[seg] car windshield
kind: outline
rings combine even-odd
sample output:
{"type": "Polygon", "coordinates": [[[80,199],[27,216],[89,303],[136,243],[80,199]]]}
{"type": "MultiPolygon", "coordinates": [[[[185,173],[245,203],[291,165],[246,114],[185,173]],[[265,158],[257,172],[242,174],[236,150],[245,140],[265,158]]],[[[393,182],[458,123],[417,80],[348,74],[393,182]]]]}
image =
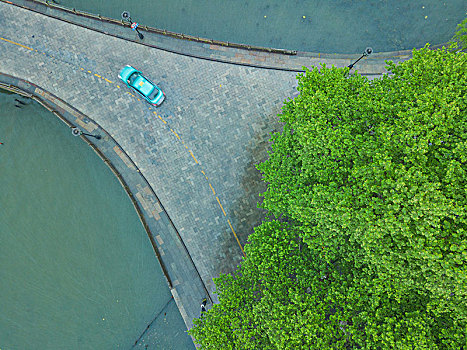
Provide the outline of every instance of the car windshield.
{"type": "Polygon", "coordinates": [[[154,89],[148,96],[149,99],[152,100],[158,95],[159,91],[157,88],[154,88],[154,89]]]}
{"type": "Polygon", "coordinates": [[[128,84],[133,85],[133,84],[135,80],[139,75],[139,73],[137,72],[132,73],[130,76],[129,76],[127,80],[128,84]]]}

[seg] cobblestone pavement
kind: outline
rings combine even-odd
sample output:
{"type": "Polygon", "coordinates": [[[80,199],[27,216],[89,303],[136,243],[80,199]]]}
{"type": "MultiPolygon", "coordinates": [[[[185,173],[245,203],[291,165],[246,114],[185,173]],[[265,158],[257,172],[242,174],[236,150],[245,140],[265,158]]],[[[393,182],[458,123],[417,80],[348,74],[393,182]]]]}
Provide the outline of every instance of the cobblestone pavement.
{"type": "MultiPolygon", "coordinates": [[[[280,112],[283,101],[294,96],[296,84],[295,72],[258,68],[193,58],[141,45],[77,26],[2,2],[0,4],[0,72],[31,82],[55,95],[87,116],[110,134],[126,152],[139,169],[157,195],[181,237],[213,301],[216,301],[213,279],[221,273],[231,273],[241,261],[247,237],[263,216],[257,207],[258,195],[263,189],[255,164],[267,157],[269,132],[279,128],[276,115],[280,112]],[[133,95],[118,79],[118,71],[127,63],[142,71],[165,91],[167,98],[161,107],[154,109],[133,95]]],[[[185,310],[184,318],[189,329],[198,312],[199,304],[187,305],[190,300],[202,299],[203,295],[187,296],[182,294],[177,297],[185,310]]],[[[177,245],[165,247],[159,240],[164,262],[175,274],[183,269],[176,257],[177,245]],[[165,254],[164,249],[170,249],[172,254],[165,254]]],[[[190,286],[191,280],[180,278],[177,284],[190,286]]],[[[176,38],[173,45],[180,45],[176,38]]]]}
{"type": "MultiPolygon", "coordinates": [[[[337,54],[296,51],[292,54],[279,54],[266,48],[259,50],[239,48],[226,43],[221,43],[206,39],[201,39],[193,37],[189,40],[174,40],[174,38],[188,37],[186,35],[174,33],[164,35],[162,31],[146,31],[143,22],[139,28],[144,34],[144,39],[140,40],[134,31],[129,30],[128,26],[123,26],[120,20],[106,19],[99,20],[98,15],[86,14],[82,12],[78,15],[70,9],[63,7],[56,2],[39,0],[11,0],[16,4],[53,17],[99,31],[103,33],[167,51],[205,59],[267,68],[275,68],[283,70],[300,71],[304,66],[309,67],[319,66],[322,62],[340,67],[347,66],[358,58],[361,54],[337,54]]],[[[385,71],[385,60],[390,59],[397,62],[411,57],[411,50],[388,52],[376,52],[358,63],[355,69],[359,70],[359,74],[366,75],[371,78],[385,71]]]]}

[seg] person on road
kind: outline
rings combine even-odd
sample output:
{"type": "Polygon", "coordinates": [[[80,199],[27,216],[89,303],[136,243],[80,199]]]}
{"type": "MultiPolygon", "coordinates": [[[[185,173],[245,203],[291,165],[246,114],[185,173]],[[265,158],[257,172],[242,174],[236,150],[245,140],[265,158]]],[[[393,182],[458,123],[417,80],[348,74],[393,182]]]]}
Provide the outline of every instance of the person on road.
{"type": "Polygon", "coordinates": [[[207,303],[207,299],[205,298],[204,298],[201,304],[201,313],[206,312],[206,308],[205,307],[207,303]]]}

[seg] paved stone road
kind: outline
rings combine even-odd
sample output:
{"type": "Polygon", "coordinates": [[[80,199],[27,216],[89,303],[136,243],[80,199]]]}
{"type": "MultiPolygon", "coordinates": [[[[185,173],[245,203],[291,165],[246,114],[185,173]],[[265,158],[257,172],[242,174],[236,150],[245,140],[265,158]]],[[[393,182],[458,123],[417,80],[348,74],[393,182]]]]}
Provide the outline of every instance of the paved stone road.
{"type": "MultiPolygon", "coordinates": [[[[5,3],[0,1],[0,72],[30,81],[57,96],[83,113],[112,135],[135,163],[161,201],[185,245],[212,299],[216,301],[212,278],[234,271],[243,256],[242,248],[253,228],[261,219],[262,214],[255,206],[263,189],[254,165],[265,158],[270,131],[278,128],[277,117],[284,99],[294,97],[296,83],[295,72],[250,67],[193,58],[137,44],[67,23],[5,3]],[[131,94],[118,80],[118,72],[127,63],[142,71],[165,91],[167,99],[160,108],[154,109],[131,94]]],[[[190,328],[199,305],[183,305],[189,311],[184,315],[186,324],[190,328]]],[[[174,271],[178,269],[176,258],[169,259],[165,263],[174,271]]],[[[191,284],[189,280],[180,279],[177,284],[191,284]]],[[[181,303],[187,302],[182,294],[181,303]]],[[[176,38],[173,45],[180,45],[176,38]]],[[[201,295],[190,297],[202,299],[201,295]]]]}

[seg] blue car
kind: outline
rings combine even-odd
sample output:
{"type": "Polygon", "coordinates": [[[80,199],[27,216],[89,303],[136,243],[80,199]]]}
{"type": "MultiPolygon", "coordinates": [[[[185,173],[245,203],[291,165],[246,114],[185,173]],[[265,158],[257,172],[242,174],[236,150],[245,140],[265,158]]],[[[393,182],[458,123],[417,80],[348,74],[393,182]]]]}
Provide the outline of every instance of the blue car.
{"type": "Polygon", "coordinates": [[[132,67],[128,65],[121,70],[119,74],[119,78],[130,88],[134,90],[152,105],[157,106],[161,105],[165,98],[165,95],[161,89],[157,85],[153,83],[148,79],[139,71],[132,67]]]}

